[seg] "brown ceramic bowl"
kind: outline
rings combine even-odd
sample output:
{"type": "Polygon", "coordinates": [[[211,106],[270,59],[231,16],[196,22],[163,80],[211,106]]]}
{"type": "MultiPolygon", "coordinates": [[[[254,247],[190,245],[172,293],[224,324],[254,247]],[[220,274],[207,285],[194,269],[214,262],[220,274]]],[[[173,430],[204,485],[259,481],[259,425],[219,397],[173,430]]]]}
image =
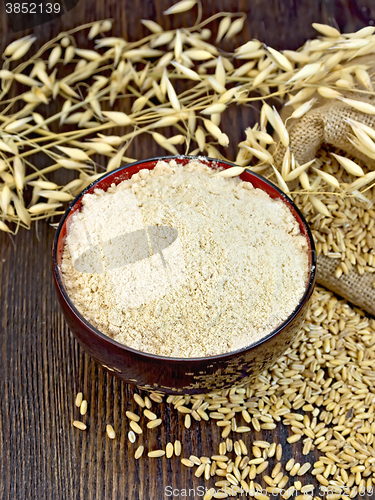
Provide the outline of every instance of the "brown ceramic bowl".
{"type": "MultiPolygon", "coordinates": [[[[311,232],[304,218],[291,199],[270,182],[259,175],[247,170],[239,177],[244,181],[248,181],[269,194],[271,198],[282,200],[288,207],[300,225],[301,231],[308,241],[309,271],[305,292],[298,305],[291,315],[276,329],[264,338],[236,351],[210,357],[192,358],[174,358],[145,353],[118,343],[92,326],[78,311],[68,296],[60,268],[66,236],[72,216],[81,209],[83,194],[91,193],[98,188],[105,190],[113,183],[117,184],[130,177],[142,169],[153,169],[159,160],[169,161],[174,158],[179,164],[185,164],[194,157],[179,156],[156,158],[137,162],[111,172],[94,182],[78,195],[64,214],[57,230],[53,246],[53,272],[59,300],[68,325],[85,351],[109,371],[125,381],[146,389],[170,393],[191,393],[208,392],[215,389],[227,388],[233,385],[250,381],[275,362],[292,343],[303,322],[315,281],[316,252],[311,232]]],[[[199,157],[199,160],[216,169],[220,167],[228,168],[234,166],[228,162],[199,157]]]]}

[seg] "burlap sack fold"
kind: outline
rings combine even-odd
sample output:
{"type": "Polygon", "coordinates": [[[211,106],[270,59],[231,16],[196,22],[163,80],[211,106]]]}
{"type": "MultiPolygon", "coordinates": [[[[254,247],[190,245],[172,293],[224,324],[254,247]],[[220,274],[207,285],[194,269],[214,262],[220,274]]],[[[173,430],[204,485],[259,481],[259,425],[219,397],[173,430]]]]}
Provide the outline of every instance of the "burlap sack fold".
{"type": "Polygon", "coordinates": [[[318,258],[317,269],[317,283],[327,288],[348,301],[354,305],[375,316],[375,289],[373,285],[375,281],[375,274],[367,273],[360,275],[353,269],[348,275],[343,275],[339,278],[335,278],[335,271],[337,267],[337,260],[320,255],[318,258]]]}
{"type": "MultiPolygon", "coordinates": [[[[352,119],[367,125],[375,130],[375,115],[362,113],[344,102],[331,99],[323,99],[317,94],[317,99],[313,108],[301,118],[287,121],[290,144],[290,151],[294,156],[296,161],[301,165],[315,158],[322,144],[329,144],[333,150],[339,149],[345,152],[348,157],[361,159],[368,168],[375,168],[375,160],[358,151],[349,140],[353,133],[348,119],[352,119]]],[[[365,311],[375,316],[375,289],[373,285],[375,281],[375,274],[367,272],[360,276],[354,267],[348,274],[336,279],[335,274],[339,261],[320,254],[317,265],[317,282],[365,311]]],[[[371,76],[375,75],[375,60],[372,55],[350,61],[353,66],[359,64],[365,68],[371,76]]],[[[375,98],[359,92],[342,92],[343,96],[375,105],[375,98]]],[[[275,154],[275,161],[277,165],[281,166],[285,153],[285,149],[281,144],[275,154]]],[[[284,121],[294,110],[289,106],[283,108],[281,115],[284,121]]]]}

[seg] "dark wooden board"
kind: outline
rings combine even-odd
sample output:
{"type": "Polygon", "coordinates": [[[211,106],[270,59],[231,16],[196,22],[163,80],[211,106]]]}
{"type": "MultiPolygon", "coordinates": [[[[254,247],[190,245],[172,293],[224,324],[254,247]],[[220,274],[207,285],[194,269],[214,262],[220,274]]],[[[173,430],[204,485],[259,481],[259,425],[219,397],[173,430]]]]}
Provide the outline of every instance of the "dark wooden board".
{"type": "MultiPolygon", "coordinates": [[[[64,322],[54,290],[51,268],[51,251],[54,229],[44,222],[11,238],[0,232],[0,498],[5,500],[142,499],[158,500],[179,497],[166,495],[165,486],[181,489],[195,488],[195,494],[187,492],[187,498],[199,498],[198,485],[205,485],[204,480],[195,478],[192,470],[182,467],[177,458],[172,460],[143,458],[139,463],[133,459],[134,447],[127,440],[128,425],[124,416],[126,409],[134,409],[133,388],[108,375],[81,350],[64,322]],[[84,420],[88,422],[88,429],[84,434],[72,428],[72,420],[79,415],[74,405],[75,394],[82,389],[89,402],[89,411],[84,420]],[[105,435],[105,423],[112,423],[117,431],[117,440],[111,441],[105,435]]],[[[221,11],[244,11],[249,16],[236,44],[255,37],[276,48],[295,49],[315,33],[310,23],[319,22],[334,24],[344,31],[356,30],[370,23],[375,16],[375,3],[371,0],[260,0],[244,1],[222,0],[213,2],[203,1],[205,16],[221,11]]],[[[140,23],[141,18],[153,19],[168,28],[175,26],[177,21],[187,26],[194,21],[191,13],[164,19],[162,12],[171,5],[172,1],[81,0],[77,7],[61,18],[33,30],[40,44],[62,31],[93,20],[111,17],[115,19],[114,33],[132,40],[148,33],[140,23]]],[[[185,429],[179,414],[164,405],[160,410],[164,421],[159,431],[148,431],[142,438],[151,449],[179,438],[183,443],[183,454],[210,455],[217,448],[219,441],[218,429],[215,424],[193,422],[190,430],[185,429]]],[[[250,108],[242,110],[231,109],[230,134],[236,144],[244,134],[244,128],[256,122],[257,112],[250,108]]],[[[140,159],[165,153],[146,138],[133,143],[130,155],[140,159]]],[[[9,41],[29,32],[13,34],[8,23],[3,4],[0,4],[0,53],[9,41]]],[[[256,434],[256,438],[285,442],[289,430],[280,425],[273,433],[256,434]]],[[[285,447],[284,461],[293,455],[302,459],[300,444],[285,447]]],[[[313,461],[319,454],[302,457],[313,461]]],[[[233,157],[234,148],[228,154],[233,157]]]]}

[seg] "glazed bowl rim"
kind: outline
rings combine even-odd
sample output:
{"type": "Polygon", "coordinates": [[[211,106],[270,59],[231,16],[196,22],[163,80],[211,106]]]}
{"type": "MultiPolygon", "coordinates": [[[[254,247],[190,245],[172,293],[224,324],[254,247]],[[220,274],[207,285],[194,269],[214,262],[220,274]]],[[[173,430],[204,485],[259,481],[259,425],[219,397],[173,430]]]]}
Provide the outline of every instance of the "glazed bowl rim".
{"type": "Polygon", "coordinates": [[[305,237],[309,240],[311,252],[311,263],[309,267],[309,275],[303,296],[299,300],[298,304],[285,321],[267,335],[240,349],[210,356],[196,357],[180,357],[164,356],[141,351],[116,341],[96,328],[80,313],[71,300],[65,288],[62,278],[61,270],[57,262],[57,252],[61,231],[71,211],[78,201],[94,186],[109,177],[114,176],[119,172],[138,165],[151,162],[178,160],[178,159],[203,161],[209,163],[223,164],[232,167],[237,165],[228,161],[202,156],[173,155],[156,157],[137,161],[120,167],[105,174],[91,183],[73,199],[61,218],[53,241],[52,254],[53,273],[56,285],[66,304],[77,318],[83,323],[90,333],[99,337],[113,346],[139,356],[155,360],[185,363],[221,361],[244,353],[258,347],[277,335],[295,319],[312,293],[314,287],[316,270],[316,253],[314,240],[309,226],[301,212],[291,199],[275,185],[262,176],[245,168],[245,172],[259,179],[270,186],[274,190],[285,200],[286,204],[291,206],[301,219],[306,231],[305,237]]]}

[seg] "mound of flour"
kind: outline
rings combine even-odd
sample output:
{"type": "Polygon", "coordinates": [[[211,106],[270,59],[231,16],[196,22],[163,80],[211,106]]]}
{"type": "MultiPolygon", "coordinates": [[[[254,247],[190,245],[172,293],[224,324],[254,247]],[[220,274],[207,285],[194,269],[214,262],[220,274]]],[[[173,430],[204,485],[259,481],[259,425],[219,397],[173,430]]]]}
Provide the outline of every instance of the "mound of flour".
{"type": "Polygon", "coordinates": [[[153,170],[142,170],[129,180],[110,187],[106,192],[99,190],[84,196],[82,211],[73,217],[65,245],[62,267],[66,289],[75,306],[90,323],[119,342],[142,351],[166,356],[197,357],[219,354],[239,349],[267,335],[285,320],[295,309],[305,290],[308,269],[307,242],[287,206],[280,201],[273,200],[264,192],[237,178],[226,179],[214,175],[215,171],[195,159],[185,166],[160,161],[153,170]],[[178,236],[164,239],[165,231],[178,236]],[[159,230],[161,243],[154,243],[159,230]]]}

